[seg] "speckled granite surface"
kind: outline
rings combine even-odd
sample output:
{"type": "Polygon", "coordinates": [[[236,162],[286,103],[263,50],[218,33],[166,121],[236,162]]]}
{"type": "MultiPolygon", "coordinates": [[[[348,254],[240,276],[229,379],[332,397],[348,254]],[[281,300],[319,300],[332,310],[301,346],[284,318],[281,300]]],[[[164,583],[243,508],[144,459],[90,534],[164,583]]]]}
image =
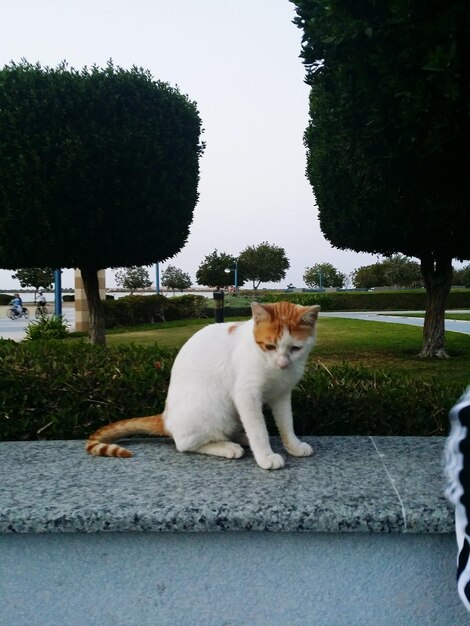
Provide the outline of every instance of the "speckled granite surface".
{"type": "MultiPolygon", "coordinates": [[[[339,532],[348,531],[442,533],[453,533],[453,514],[443,495],[442,459],[444,438],[346,437],[304,438],[314,446],[315,456],[301,459],[289,457],[285,468],[277,471],[263,471],[257,467],[250,452],[239,461],[176,452],[172,442],[164,439],[135,440],[128,445],[136,454],[132,459],[98,458],[86,455],[82,441],[0,443],[0,532],[34,533],[120,531],[226,531],[249,530],[339,532]]],[[[273,440],[274,450],[281,450],[278,440],[273,440]]]]}

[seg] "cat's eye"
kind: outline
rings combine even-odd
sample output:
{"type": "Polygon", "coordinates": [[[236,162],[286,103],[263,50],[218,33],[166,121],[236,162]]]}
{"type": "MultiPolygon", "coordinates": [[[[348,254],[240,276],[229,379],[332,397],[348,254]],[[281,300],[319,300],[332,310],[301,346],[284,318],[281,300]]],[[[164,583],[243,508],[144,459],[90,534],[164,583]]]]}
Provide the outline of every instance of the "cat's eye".
{"type": "Polygon", "coordinates": [[[301,346],[297,346],[293,345],[295,346],[291,346],[291,352],[296,352],[301,350],[302,348],[301,346]]]}
{"type": "Polygon", "coordinates": [[[266,350],[271,351],[275,350],[276,348],[277,347],[273,344],[265,344],[265,346],[266,350]]]}

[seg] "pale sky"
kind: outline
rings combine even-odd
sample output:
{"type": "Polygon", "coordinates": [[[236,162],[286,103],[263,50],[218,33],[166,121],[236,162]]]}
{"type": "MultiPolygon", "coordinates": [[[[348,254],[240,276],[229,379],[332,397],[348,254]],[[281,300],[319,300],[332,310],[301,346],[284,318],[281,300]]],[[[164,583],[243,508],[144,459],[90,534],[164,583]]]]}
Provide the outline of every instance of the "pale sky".
{"type": "MultiPolygon", "coordinates": [[[[284,247],[291,266],[284,281],[276,285],[260,285],[283,287],[290,283],[300,288],[305,268],[319,262],[329,262],[346,274],[360,266],[375,262],[377,256],[334,249],[321,233],[313,193],[305,175],[306,160],[303,133],[308,121],[308,88],[304,82],[305,71],[300,58],[301,31],[292,23],[295,8],[286,0],[40,0],[1,2],[0,27],[0,66],[23,59],[54,67],[64,59],[75,69],[95,64],[104,68],[109,58],[126,69],[134,65],[149,69],[154,78],[176,85],[196,103],[205,129],[203,139],[207,146],[200,163],[199,199],[187,244],[175,257],[161,265],[161,271],[170,263],[190,274],[194,282],[197,268],[207,254],[216,249],[236,256],[244,247],[265,241],[284,247]]],[[[11,271],[0,270],[0,289],[18,288],[19,284],[11,279],[11,271]]],[[[73,287],[73,270],[64,270],[63,287],[73,287]]],[[[107,286],[114,286],[114,274],[107,271],[107,286]]],[[[151,279],[155,278],[154,269],[150,268],[151,279]]]]}

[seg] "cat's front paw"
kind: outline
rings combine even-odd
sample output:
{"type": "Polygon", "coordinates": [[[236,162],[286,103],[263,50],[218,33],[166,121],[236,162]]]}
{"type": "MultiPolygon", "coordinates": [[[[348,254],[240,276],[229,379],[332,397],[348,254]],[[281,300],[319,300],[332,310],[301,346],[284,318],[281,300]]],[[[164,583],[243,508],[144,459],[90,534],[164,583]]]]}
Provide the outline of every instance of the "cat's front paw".
{"type": "Polygon", "coordinates": [[[300,442],[293,444],[295,445],[290,445],[286,446],[287,451],[293,456],[300,457],[304,457],[313,455],[313,450],[311,446],[304,442],[298,441],[300,442]]]}
{"type": "Polygon", "coordinates": [[[263,469],[269,470],[282,468],[285,464],[284,458],[279,454],[272,453],[268,455],[256,458],[258,465],[263,469]]]}

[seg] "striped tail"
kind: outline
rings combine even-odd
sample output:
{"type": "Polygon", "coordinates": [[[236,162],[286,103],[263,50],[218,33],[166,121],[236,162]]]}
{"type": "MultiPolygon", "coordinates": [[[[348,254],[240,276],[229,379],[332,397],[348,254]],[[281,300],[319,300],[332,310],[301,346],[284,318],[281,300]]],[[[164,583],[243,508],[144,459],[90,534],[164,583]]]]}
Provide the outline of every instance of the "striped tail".
{"type": "Polygon", "coordinates": [[[91,435],[86,442],[86,450],[90,455],[99,456],[129,457],[133,456],[132,452],[120,446],[113,443],[114,441],[134,435],[145,435],[172,436],[165,427],[162,414],[157,415],[123,420],[112,423],[101,428],[91,435]]]}

